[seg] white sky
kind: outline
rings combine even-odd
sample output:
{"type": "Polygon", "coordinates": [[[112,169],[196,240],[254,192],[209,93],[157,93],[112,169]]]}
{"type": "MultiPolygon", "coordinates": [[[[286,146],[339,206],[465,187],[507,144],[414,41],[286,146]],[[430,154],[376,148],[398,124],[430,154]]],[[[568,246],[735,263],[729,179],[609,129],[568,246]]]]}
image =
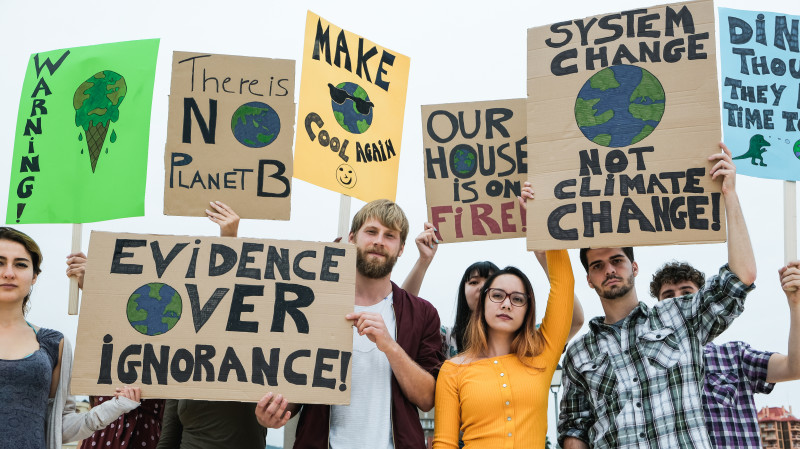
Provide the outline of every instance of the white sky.
{"type": "MultiPolygon", "coordinates": [[[[4,42],[0,78],[0,149],[0,211],[6,210],[14,129],[25,67],[31,53],[70,47],[155,37],[161,38],[152,111],[145,216],[84,225],[84,251],[91,230],[172,234],[217,235],[217,226],[203,218],[166,217],[162,214],[163,188],[163,158],[172,52],[176,50],[296,59],[296,85],[299,90],[306,9],[310,9],[335,24],[412,58],[404,127],[397,200],[410,219],[413,228],[405,251],[394,272],[394,280],[400,284],[418,256],[412,240],[426,219],[423,173],[420,105],[526,97],[526,29],[559,21],[654,5],[662,2],[624,0],[539,2],[433,1],[376,2],[328,1],[283,2],[243,0],[238,2],[126,0],[110,3],[42,0],[35,2],[0,0],[0,41],[4,42]]],[[[782,182],[739,176],[737,186],[755,250],[759,272],[756,290],[749,296],[746,311],[718,341],[743,340],[758,349],[786,352],[789,322],[785,297],[780,290],[776,270],[783,264],[782,205],[782,182]]],[[[444,324],[453,322],[456,287],[465,267],[474,260],[489,259],[500,265],[517,265],[532,275],[538,298],[547,298],[547,284],[532,254],[526,254],[524,239],[442,245],[420,293],[437,307],[444,324]]],[[[35,287],[29,320],[41,326],[57,328],[74,341],[79,318],[67,315],[67,284],[64,257],[70,250],[71,225],[19,225],[39,243],[45,255],[42,274],[35,287]]],[[[292,194],[292,219],[288,222],[243,220],[239,235],[266,238],[328,241],[336,234],[339,195],[295,179],[292,194]]],[[[653,271],[665,261],[676,258],[689,261],[711,275],[727,260],[725,244],[641,248],[635,256],[641,267],[637,285],[640,300],[653,304],[647,288],[653,271]]],[[[800,3],[793,0],[722,0],[715,6],[772,11],[800,15],[800,3]]],[[[800,382],[778,385],[771,395],[756,397],[757,407],[800,404],[800,382]]],[[[603,314],[598,298],[586,285],[576,251],[571,251],[579,294],[588,319],[603,314]]],[[[281,432],[270,432],[269,443],[281,444],[281,432]]],[[[554,436],[551,404],[548,435],[554,436]]],[[[351,214],[364,204],[354,199],[351,214]]]]}

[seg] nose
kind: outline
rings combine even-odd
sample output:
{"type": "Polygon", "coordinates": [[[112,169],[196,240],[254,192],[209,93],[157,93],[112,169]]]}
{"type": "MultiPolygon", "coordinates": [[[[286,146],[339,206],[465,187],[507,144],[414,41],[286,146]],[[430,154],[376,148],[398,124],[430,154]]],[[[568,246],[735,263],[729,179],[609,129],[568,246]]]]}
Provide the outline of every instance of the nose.
{"type": "Polygon", "coordinates": [[[13,279],[14,277],[14,272],[11,266],[11,264],[5,264],[4,266],[0,267],[0,276],[5,279],[13,279]]]}
{"type": "Polygon", "coordinates": [[[506,296],[502,302],[501,303],[501,308],[508,309],[510,310],[512,307],[511,300],[509,295],[506,295],[506,296]]]}

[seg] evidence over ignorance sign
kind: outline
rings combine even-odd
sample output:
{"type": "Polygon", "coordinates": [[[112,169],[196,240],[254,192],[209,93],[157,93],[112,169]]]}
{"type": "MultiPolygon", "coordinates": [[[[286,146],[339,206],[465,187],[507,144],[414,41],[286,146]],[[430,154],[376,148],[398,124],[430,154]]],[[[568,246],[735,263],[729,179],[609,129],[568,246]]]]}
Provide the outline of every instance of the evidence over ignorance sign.
{"type": "Polygon", "coordinates": [[[529,175],[536,197],[527,214],[528,249],[552,249],[708,242],[725,241],[724,207],[718,182],[710,181],[708,155],[719,151],[720,130],[715,48],[713,3],[709,0],[658,6],[558,23],[528,30],[528,99],[527,110],[529,175]]]}
{"type": "Polygon", "coordinates": [[[343,316],[353,311],[355,272],[355,251],[352,245],[272,240],[126,234],[92,232],[77,339],[71,391],[76,394],[107,395],[113,385],[134,384],[141,386],[145,398],[257,401],[268,391],[284,394],[290,401],[304,403],[349,404],[350,361],[352,350],[352,325],[343,316]]]}
{"type": "Polygon", "coordinates": [[[525,217],[517,199],[527,175],[525,98],[493,101],[422,106],[426,201],[428,210],[428,219],[438,230],[441,243],[525,237],[525,217]]]}

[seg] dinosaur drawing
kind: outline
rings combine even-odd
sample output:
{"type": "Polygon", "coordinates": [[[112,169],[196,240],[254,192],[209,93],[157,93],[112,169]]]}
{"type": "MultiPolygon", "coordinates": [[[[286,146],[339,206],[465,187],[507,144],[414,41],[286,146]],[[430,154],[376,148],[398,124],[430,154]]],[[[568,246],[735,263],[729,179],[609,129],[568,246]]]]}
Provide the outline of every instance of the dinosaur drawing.
{"type": "Polygon", "coordinates": [[[753,165],[767,166],[763,159],[763,153],[767,151],[766,148],[761,147],[770,146],[772,145],[764,139],[763,135],[757,134],[751,137],[749,147],[746,153],[736,157],[731,158],[734,159],[745,159],[750,158],[753,165]],[[760,160],[757,165],[756,160],[760,160]]]}

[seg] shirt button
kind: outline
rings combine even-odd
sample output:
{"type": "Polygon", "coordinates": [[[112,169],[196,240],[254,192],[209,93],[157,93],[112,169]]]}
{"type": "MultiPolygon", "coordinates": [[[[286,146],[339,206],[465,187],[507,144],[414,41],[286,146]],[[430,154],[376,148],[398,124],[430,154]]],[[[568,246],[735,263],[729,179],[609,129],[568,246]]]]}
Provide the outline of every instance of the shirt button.
{"type": "Polygon", "coordinates": [[[645,438],[645,436],[646,436],[644,432],[640,432],[639,435],[640,438],[645,438]]]}
{"type": "Polygon", "coordinates": [[[507,401],[506,400],[505,405],[509,406],[507,405],[510,405],[510,403],[511,402],[507,401]]]}
{"type": "Polygon", "coordinates": [[[499,362],[496,360],[492,363],[496,364],[499,362]]]}
{"type": "Polygon", "coordinates": [[[636,402],[636,407],[641,408],[642,406],[641,402],[636,402]]]}
{"type": "Polygon", "coordinates": [[[629,354],[631,352],[627,349],[625,350],[624,351],[625,354],[629,354]]]}
{"type": "Polygon", "coordinates": [[[639,382],[638,381],[638,377],[635,377],[631,380],[635,383],[639,382]]]}
{"type": "Polygon", "coordinates": [[[504,375],[504,373],[500,373],[500,376],[503,377],[504,375]]]}
{"type": "Polygon", "coordinates": [[[507,384],[503,384],[502,387],[505,388],[507,387],[507,384]]]}
{"type": "Polygon", "coordinates": [[[508,435],[508,437],[511,437],[512,435],[513,434],[509,432],[508,435]]]}
{"type": "Polygon", "coordinates": [[[507,421],[511,421],[513,419],[511,417],[507,417],[507,421]]]}

